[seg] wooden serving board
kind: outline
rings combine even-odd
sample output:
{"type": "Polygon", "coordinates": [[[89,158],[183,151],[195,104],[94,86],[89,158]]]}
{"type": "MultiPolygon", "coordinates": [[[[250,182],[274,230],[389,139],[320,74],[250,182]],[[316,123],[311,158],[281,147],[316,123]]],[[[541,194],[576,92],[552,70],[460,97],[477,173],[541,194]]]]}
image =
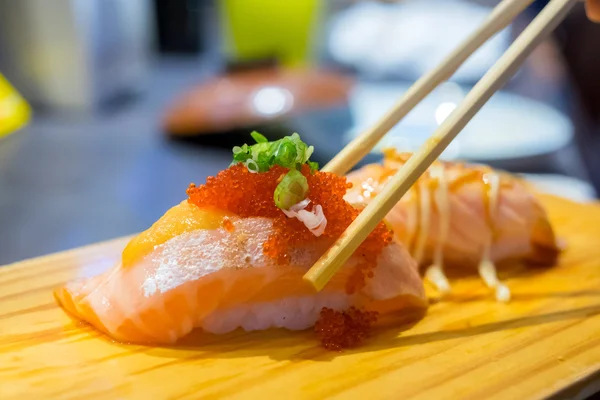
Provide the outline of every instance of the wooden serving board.
{"type": "Polygon", "coordinates": [[[149,399],[172,398],[320,398],[519,399],[555,397],[580,398],[600,390],[600,205],[582,205],[551,197],[543,197],[560,237],[566,238],[569,246],[557,267],[532,271],[512,265],[506,281],[513,290],[514,300],[509,304],[498,304],[476,277],[455,283],[453,297],[434,302],[425,318],[414,326],[380,330],[363,347],[342,353],[323,351],[310,331],[292,332],[277,330],[251,333],[237,332],[222,336],[195,333],[178,345],[171,347],[147,347],[114,343],[87,326],[72,320],[54,302],[51,289],[69,279],[95,274],[109,267],[117,258],[126,242],[126,238],[35,259],[0,268],[0,399],[67,398],[134,398],[149,399]]]}

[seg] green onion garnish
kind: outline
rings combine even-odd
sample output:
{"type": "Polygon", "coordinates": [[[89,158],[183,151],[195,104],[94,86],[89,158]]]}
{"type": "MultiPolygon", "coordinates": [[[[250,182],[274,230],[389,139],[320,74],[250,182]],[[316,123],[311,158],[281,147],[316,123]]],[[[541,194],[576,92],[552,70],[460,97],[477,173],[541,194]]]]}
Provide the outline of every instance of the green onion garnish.
{"type": "Polygon", "coordinates": [[[287,210],[294,205],[300,202],[306,198],[308,191],[308,182],[306,178],[302,173],[295,169],[291,169],[289,171],[275,189],[274,196],[275,205],[281,209],[287,210]]]}
{"type": "Polygon", "coordinates": [[[275,165],[279,165],[286,168],[300,170],[302,165],[308,163],[312,173],[318,169],[318,163],[309,161],[315,147],[306,145],[300,138],[300,136],[296,133],[276,141],[270,142],[260,133],[255,131],[250,134],[257,143],[253,145],[234,146],[233,151],[233,164],[240,163],[245,163],[247,166],[252,165],[251,172],[265,172],[275,165]]]}
{"type": "Polygon", "coordinates": [[[306,145],[296,133],[276,141],[269,142],[267,138],[255,131],[250,134],[257,144],[252,145],[234,146],[233,151],[233,164],[244,163],[250,172],[257,173],[268,171],[273,166],[277,165],[290,169],[275,189],[274,196],[274,202],[278,208],[286,210],[305,199],[308,192],[308,184],[307,179],[300,171],[303,164],[307,164],[313,174],[318,168],[318,163],[309,160],[315,147],[306,145]]]}

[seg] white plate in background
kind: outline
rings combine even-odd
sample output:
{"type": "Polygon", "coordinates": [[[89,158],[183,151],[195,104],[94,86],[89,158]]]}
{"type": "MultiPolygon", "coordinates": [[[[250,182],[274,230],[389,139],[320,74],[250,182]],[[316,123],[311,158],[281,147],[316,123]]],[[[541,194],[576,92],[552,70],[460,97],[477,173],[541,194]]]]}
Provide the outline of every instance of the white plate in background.
{"type": "Polygon", "coordinates": [[[533,184],[536,188],[542,192],[562,197],[578,202],[583,203],[593,201],[597,195],[594,189],[591,185],[584,181],[574,178],[556,174],[521,174],[525,179],[533,184]]]}
{"type": "MultiPolygon", "coordinates": [[[[552,153],[564,147],[572,140],[574,128],[570,120],[560,112],[542,103],[509,93],[500,91],[494,95],[443,153],[442,158],[449,160],[455,159],[474,160],[503,160],[535,156],[552,153]]],[[[378,152],[383,147],[395,147],[401,151],[414,151],[431,135],[440,123],[464,97],[469,88],[450,82],[440,86],[420,103],[398,124],[384,137],[373,152],[378,152]]],[[[409,87],[409,84],[385,83],[358,83],[351,93],[349,102],[354,124],[345,136],[346,143],[378,121],[401,97],[409,87]]]]}
{"type": "MultiPolygon", "coordinates": [[[[360,2],[337,14],[331,20],[328,41],[328,50],[334,60],[343,64],[353,66],[364,75],[373,77],[390,76],[399,76],[408,79],[416,79],[437,65],[476,29],[490,14],[491,8],[460,0],[406,0],[400,3],[384,4],[376,2],[360,2]]],[[[461,82],[478,80],[506,50],[510,41],[509,30],[505,29],[481,46],[454,74],[453,79],[461,82]]]]}

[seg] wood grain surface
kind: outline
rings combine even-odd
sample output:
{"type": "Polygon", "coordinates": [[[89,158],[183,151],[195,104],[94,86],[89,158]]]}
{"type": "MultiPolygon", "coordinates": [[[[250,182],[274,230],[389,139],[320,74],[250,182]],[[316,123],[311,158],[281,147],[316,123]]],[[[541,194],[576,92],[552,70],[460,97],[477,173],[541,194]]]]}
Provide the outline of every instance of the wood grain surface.
{"type": "Polygon", "coordinates": [[[0,399],[67,398],[134,398],[149,399],[172,398],[304,398],[535,399],[548,397],[581,398],[600,389],[600,205],[583,205],[552,197],[543,197],[560,237],[567,241],[568,247],[556,267],[532,270],[513,263],[505,265],[501,275],[513,290],[514,300],[508,304],[499,304],[474,276],[455,283],[453,296],[443,299],[432,298],[432,305],[426,317],[412,327],[397,327],[378,330],[364,347],[342,353],[327,352],[320,347],[310,331],[294,332],[275,330],[254,333],[236,332],[221,337],[196,332],[173,347],[143,347],[112,342],[86,325],[72,320],[54,302],[52,288],[74,277],[93,275],[109,267],[119,255],[126,242],[125,238],[22,262],[0,268],[0,399]]]}

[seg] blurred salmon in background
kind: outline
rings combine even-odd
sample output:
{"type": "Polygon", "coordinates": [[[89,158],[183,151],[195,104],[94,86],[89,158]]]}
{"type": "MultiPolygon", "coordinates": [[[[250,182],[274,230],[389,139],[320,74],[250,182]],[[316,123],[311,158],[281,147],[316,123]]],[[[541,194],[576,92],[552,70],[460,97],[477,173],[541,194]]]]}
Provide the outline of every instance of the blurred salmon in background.
{"type": "Polygon", "coordinates": [[[589,18],[594,21],[596,22],[600,22],[600,0],[587,0],[586,3],[586,10],[589,18]]]}
{"type": "Polygon", "coordinates": [[[251,130],[262,124],[271,124],[308,111],[345,104],[353,79],[338,72],[318,67],[316,45],[326,3],[319,0],[257,0],[250,2],[230,0],[216,2],[221,39],[220,50],[226,65],[222,73],[206,82],[199,83],[172,101],[163,118],[163,127],[171,136],[182,137],[230,132],[237,129],[251,130]]]}

